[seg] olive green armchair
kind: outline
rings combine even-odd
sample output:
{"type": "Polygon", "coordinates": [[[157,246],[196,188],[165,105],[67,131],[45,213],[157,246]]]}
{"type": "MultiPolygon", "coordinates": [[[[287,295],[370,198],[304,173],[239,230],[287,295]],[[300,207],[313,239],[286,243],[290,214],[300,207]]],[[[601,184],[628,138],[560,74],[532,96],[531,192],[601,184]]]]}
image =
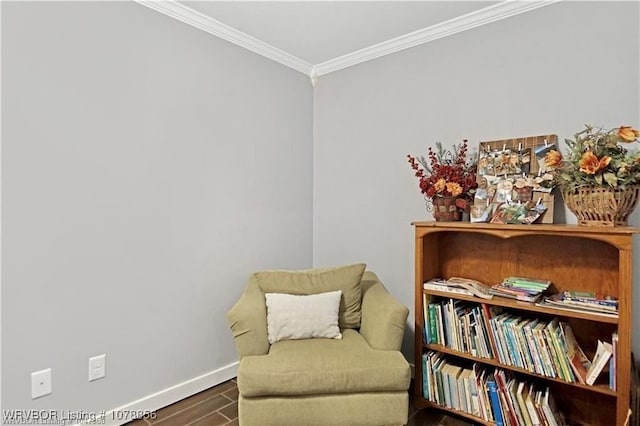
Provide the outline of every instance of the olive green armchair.
{"type": "Polygon", "coordinates": [[[240,298],[227,314],[240,359],[237,381],[239,393],[238,406],[240,426],[373,425],[403,425],[407,423],[410,368],[400,351],[408,310],[391,296],[373,272],[364,272],[365,264],[359,264],[327,269],[313,269],[301,271],[267,271],[254,273],[240,298]],[[270,344],[272,330],[268,328],[268,314],[271,322],[271,308],[267,307],[265,294],[313,295],[335,290],[341,291],[338,322],[340,331],[335,338],[323,338],[283,339],[270,344]]]}

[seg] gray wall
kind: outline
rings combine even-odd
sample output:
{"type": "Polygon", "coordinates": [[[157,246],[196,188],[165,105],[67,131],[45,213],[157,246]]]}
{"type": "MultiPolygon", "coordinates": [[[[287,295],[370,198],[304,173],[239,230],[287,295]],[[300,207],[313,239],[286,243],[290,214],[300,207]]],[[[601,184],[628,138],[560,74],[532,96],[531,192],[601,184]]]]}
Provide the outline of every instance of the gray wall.
{"type": "MultiPolygon", "coordinates": [[[[479,141],[554,133],[561,139],[569,137],[586,123],[615,127],[625,123],[640,127],[639,6],[638,2],[561,2],[524,14],[458,34],[321,77],[314,94],[314,264],[325,264],[364,259],[399,299],[409,306],[413,306],[413,220],[431,220],[406,159],[407,154],[426,154],[426,149],[439,140],[450,146],[467,137],[475,148],[479,141]]],[[[412,342],[406,341],[404,351],[412,359],[412,342]]],[[[636,288],[636,325],[640,312],[637,301],[640,291],[636,288]]],[[[640,281],[640,268],[635,268],[636,286],[640,281]]],[[[640,339],[635,338],[635,351],[640,354],[640,339]]],[[[637,211],[630,224],[639,226],[637,211]]],[[[575,222],[575,218],[569,213],[567,219],[575,222]]]]}
{"type": "Polygon", "coordinates": [[[224,315],[238,297],[250,271],[263,268],[304,268],[312,264],[312,86],[304,75],[132,2],[2,3],[2,408],[47,408],[97,410],[113,408],[236,362],[238,357],[224,315]],[[33,401],[30,396],[30,372],[51,367],[53,371],[53,395],[33,401]],[[88,356],[107,353],[107,378],[88,384],[88,356]]]}

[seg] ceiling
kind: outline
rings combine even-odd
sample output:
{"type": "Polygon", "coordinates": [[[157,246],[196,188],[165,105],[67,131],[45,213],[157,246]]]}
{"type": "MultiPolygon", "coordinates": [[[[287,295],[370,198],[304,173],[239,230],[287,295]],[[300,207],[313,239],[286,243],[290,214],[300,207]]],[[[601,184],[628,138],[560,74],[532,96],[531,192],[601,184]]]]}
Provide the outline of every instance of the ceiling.
{"type": "Polygon", "coordinates": [[[312,78],[391,53],[550,4],[558,0],[464,1],[460,0],[436,1],[220,1],[135,0],[139,3],[270,58],[311,76],[312,78]]]}

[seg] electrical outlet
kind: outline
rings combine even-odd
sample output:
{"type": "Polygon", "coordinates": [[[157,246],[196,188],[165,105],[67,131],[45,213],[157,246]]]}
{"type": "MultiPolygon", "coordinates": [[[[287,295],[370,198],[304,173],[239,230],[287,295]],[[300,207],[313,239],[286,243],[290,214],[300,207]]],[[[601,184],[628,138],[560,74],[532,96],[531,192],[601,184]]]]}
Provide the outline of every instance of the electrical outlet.
{"type": "Polygon", "coordinates": [[[94,357],[89,358],[89,371],[88,378],[90,382],[100,379],[105,377],[106,373],[106,354],[102,354],[94,357]]]}
{"type": "Polygon", "coordinates": [[[51,368],[43,370],[31,373],[31,382],[32,400],[52,393],[52,381],[51,368]]]}

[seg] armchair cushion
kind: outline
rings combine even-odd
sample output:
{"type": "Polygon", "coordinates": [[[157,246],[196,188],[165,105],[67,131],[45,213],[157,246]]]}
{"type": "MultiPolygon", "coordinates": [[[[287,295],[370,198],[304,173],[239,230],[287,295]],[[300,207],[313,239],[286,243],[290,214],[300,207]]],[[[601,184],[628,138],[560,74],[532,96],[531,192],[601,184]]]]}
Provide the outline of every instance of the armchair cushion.
{"type": "Polygon", "coordinates": [[[361,310],[362,288],[361,281],[366,265],[362,264],[355,264],[330,268],[321,268],[290,271],[284,270],[262,271],[253,273],[250,280],[256,283],[263,293],[282,293],[298,295],[306,295],[322,293],[340,290],[342,294],[339,315],[339,328],[359,328],[361,320],[361,310]]]}
{"type": "Polygon", "coordinates": [[[272,344],[267,356],[248,356],[243,358],[238,375],[238,386],[240,394],[246,397],[320,395],[396,391],[407,391],[410,379],[410,367],[400,351],[382,351],[372,349],[363,337],[355,330],[343,330],[343,339],[338,340],[324,339],[287,340],[272,344]]]}
{"type": "Polygon", "coordinates": [[[266,293],[268,339],[270,344],[283,340],[291,339],[322,338],[333,338],[338,339],[342,338],[338,324],[338,315],[341,297],[341,291],[336,291],[310,295],[295,295],[275,293],[266,293]]]}

